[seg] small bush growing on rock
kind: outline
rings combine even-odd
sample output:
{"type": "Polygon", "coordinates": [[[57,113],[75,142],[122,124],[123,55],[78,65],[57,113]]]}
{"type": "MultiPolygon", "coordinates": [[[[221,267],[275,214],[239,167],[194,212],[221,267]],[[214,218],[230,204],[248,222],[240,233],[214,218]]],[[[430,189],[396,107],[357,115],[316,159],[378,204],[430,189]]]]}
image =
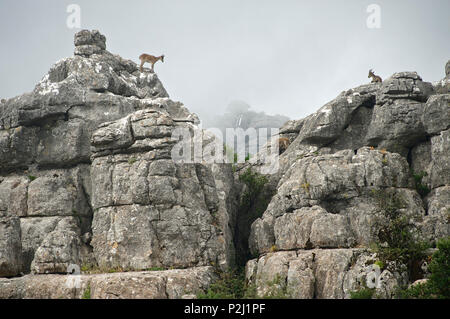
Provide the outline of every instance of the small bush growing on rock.
{"type": "Polygon", "coordinates": [[[237,256],[236,261],[238,265],[244,265],[247,260],[251,257],[248,247],[248,239],[250,232],[251,224],[264,213],[273,195],[273,190],[272,190],[265,186],[268,181],[267,177],[258,173],[249,168],[239,176],[239,180],[245,185],[244,192],[242,193],[238,211],[238,217],[236,223],[236,234],[235,238],[236,256],[237,256]]]}
{"type": "Polygon", "coordinates": [[[410,270],[415,262],[425,257],[425,250],[430,247],[430,243],[417,239],[420,237],[416,225],[410,222],[409,218],[402,213],[401,209],[406,207],[404,200],[397,194],[389,192],[385,190],[374,191],[374,196],[383,215],[385,220],[377,224],[378,232],[378,240],[373,247],[381,263],[387,265],[389,261],[400,262],[408,266],[410,270]]]}
{"type": "Polygon", "coordinates": [[[431,190],[430,189],[427,185],[423,184],[422,181],[423,177],[427,176],[427,173],[422,171],[423,172],[415,173],[413,171],[413,176],[415,184],[415,187],[417,191],[421,196],[421,197],[425,197],[431,190]]]}
{"type": "Polygon", "coordinates": [[[197,295],[197,299],[240,299],[244,297],[246,289],[245,280],[245,274],[243,270],[231,269],[226,271],[217,271],[218,279],[210,285],[208,289],[205,293],[201,293],[197,295]]]}
{"type": "Polygon", "coordinates": [[[249,207],[253,205],[257,199],[267,181],[268,181],[267,177],[251,170],[249,167],[244,173],[239,176],[239,180],[245,184],[247,188],[242,197],[241,204],[249,207]]]}
{"type": "Polygon", "coordinates": [[[373,288],[369,288],[365,287],[358,290],[350,292],[350,298],[353,299],[372,299],[373,296],[375,292],[375,289],[373,288]]]}
{"type": "Polygon", "coordinates": [[[91,299],[91,289],[89,283],[87,287],[84,291],[82,297],[82,299],[91,299]]]}
{"type": "Polygon", "coordinates": [[[413,285],[405,289],[399,289],[397,292],[397,297],[405,299],[450,299],[450,237],[438,240],[437,245],[438,250],[433,254],[431,263],[430,263],[429,268],[431,275],[429,279],[424,283],[413,285]]]}

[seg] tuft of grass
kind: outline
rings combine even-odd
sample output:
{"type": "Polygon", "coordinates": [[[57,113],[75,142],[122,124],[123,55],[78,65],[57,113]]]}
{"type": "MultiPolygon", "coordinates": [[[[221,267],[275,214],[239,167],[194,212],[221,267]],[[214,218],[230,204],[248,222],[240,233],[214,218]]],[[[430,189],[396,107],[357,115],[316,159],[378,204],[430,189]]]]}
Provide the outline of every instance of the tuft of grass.
{"type": "Polygon", "coordinates": [[[369,288],[365,287],[360,289],[359,290],[350,292],[350,298],[353,299],[372,299],[374,295],[375,291],[375,288],[369,288]]]}
{"type": "Polygon", "coordinates": [[[28,177],[30,181],[34,181],[37,177],[32,175],[28,175],[28,177]]]}
{"type": "Polygon", "coordinates": [[[91,299],[91,288],[89,283],[87,287],[84,291],[82,297],[82,299],[91,299]]]}
{"type": "Polygon", "coordinates": [[[207,291],[199,294],[197,296],[198,299],[243,299],[246,295],[245,273],[243,269],[230,269],[226,271],[217,271],[218,279],[210,285],[207,291]]]}
{"type": "Polygon", "coordinates": [[[271,252],[275,252],[278,251],[278,247],[275,245],[273,245],[271,246],[269,251],[271,252]]]}
{"type": "Polygon", "coordinates": [[[427,185],[423,184],[422,181],[423,177],[427,176],[428,175],[427,172],[422,171],[417,173],[413,172],[412,174],[414,179],[415,187],[417,191],[420,195],[421,197],[425,197],[431,190],[430,189],[427,185]]]}

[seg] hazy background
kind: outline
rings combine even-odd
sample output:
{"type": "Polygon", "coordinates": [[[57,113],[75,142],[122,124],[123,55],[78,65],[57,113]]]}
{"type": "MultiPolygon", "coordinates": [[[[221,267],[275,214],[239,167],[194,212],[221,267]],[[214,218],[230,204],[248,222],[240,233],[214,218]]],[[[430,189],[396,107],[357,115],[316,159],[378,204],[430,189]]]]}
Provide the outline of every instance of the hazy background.
{"type": "Polygon", "coordinates": [[[107,50],[138,62],[138,56],[144,52],[156,55],[165,54],[165,63],[155,64],[155,69],[172,99],[182,101],[191,110],[204,117],[220,114],[232,100],[246,101],[255,111],[263,111],[269,114],[282,114],[294,119],[310,114],[344,90],[371,81],[367,77],[369,67],[384,78],[398,71],[416,71],[427,81],[435,81],[444,77],[444,65],[450,57],[450,0],[445,0],[321,1],[292,1],[236,0],[210,1],[178,0],[122,1],[0,0],[0,98],[8,98],[31,90],[56,60],[73,55],[73,36],[79,29],[69,29],[66,25],[68,4],[74,3],[81,6],[81,29],[96,29],[107,37],[107,50]],[[371,2],[381,6],[381,29],[370,29],[365,25],[369,14],[365,11],[371,2]]]}

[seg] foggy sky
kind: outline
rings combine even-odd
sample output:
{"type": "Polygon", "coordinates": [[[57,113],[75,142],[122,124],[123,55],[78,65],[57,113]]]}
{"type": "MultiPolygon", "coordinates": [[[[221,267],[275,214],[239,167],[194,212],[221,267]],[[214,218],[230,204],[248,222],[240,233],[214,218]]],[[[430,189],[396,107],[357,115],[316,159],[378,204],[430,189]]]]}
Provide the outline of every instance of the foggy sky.
{"type": "Polygon", "coordinates": [[[444,78],[444,65],[450,58],[450,0],[413,1],[409,0],[293,1],[237,0],[209,1],[180,0],[122,1],[0,0],[0,98],[8,98],[30,91],[58,59],[74,55],[73,34],[79,30],[66,27],[67,7],[71,2],[81,6],[81,29],[99,29],[107,37],[107,51],[138,62],[138,56],[143,52],[156,55],[165,54],[165,62],[155,64],[155,70],[172,99],[182,101],[191,111],[211,115],[221,113],[231,100],[244,100],[255,110],[273,114],[283,114],[295,119],[304,117],[335,97],[342,91],[370,81],[367,77],[369,67],[384,79],[398,71],[417,71],[424,80],[432,82],[444,78]],[[381,6],[381,29],[370,29],[366,26],[367,6],[373,2],[381,6]]]}

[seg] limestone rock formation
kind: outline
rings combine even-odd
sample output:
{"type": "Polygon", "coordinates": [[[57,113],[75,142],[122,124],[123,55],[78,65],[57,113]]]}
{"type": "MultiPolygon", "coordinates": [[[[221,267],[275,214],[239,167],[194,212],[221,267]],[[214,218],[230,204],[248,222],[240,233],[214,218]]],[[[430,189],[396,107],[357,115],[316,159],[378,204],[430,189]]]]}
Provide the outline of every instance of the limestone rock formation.
{"type": "Polygon", "coordinates": [[[1,280],[1,296],[40,297],[79,297],[80,292],[58,287],[67,279],[67,271],[88,266],[104,270],[113,269],[136,270],[167,268],[208,267],[169,272],[171,276],[150,274],[137,275],[136,296],[121,281],[135,282],[135,278],[127,274],[116,276],[92,276],[93,297],[181,298],[184,293],[196,293],[198,286],[204,290],[212,277],[212,264],[226,269],[234,260],[233,235],[233,173],[230,165],[177,164],[171,161],[171,148],[177,142],[170,139],[174,129],[181,128],[203,132],[195,126],[200,120],[179,102],[171,100],[155,73],[140,72],[137,64],[106,51],[106,38],[97,31],[82,30],[75,35],[75,55],[56,63],[31,92],[2,102],[0,113],[0,276],[8,277],[31,273],[21,278],[1,280]],[[39,274],[59,274],[44,278],[39,274]]]}
{"type": "MultiPolygon", "coordinates": [[[[174,159],[174,151],[181,141],[175,133],[182,130],[204,147],[214,146],[214,136],[198,127],[199,119],[180,102],[172,101],[155,73],[139,71],[138,64],[106,51],[106,38],[100,32],[84,30],[75,34],[75,55],[58,61],[32,91],[0,102],[0,278],[0,298],[191,298],[207,289],[216,278],[216,272],[246,261],[246,278],[260,296],[288,296],[294,298],[350,298],[353,292],[373,284],[377,298],[393,298],[397,287],[420,279],[420,272],[413,278],[403,262],[390,262],[377,268],[380,263],[371,246],[391,221],[385,211],[393,210],[419,231],[415,236],[432,242],[450,235],[450,119],[449,62],[444,80],[432,84],[425,81],[415,72],[399,72],[379,83],[367,84],[345,91],[314,113],[302,119],[287,121],[272,140],[287,136],[291,144],[280,156],[274,171],[262,171],[267,179],[254,207],[242,210],[249,188],[238,179],[249,169],[257,170],[263,167],[259,155],[240,165],[174,159]]],[[[187,149],[196,157],[195,146],[187,149]]]]}
{"type": "MultiPolygon", "coordinates": [[[[290,139],[292,143],[280,157],[280,171],[270,176],[266,188],[274,190],[274,195],[262,216],[253,222],[249,239],[249,248],[252,254],[259,257],[248,262],[246,267],[247,279],[255,285],[260,296],[282,293],[294,298],[350,298],[350,292],[365,287],[364,279],[372,270],[363,268],[376,262],[376,254],[370,257],[370,245],[377,241],[381,229],[390,222],[384,211],[394,204],[395,210],[419,231],[419,238],[433,241],[450,236],[449,203],[449,144],[450,106],[448,92],[442,89],[450,78],[446,68],[446,76],[439,85],[426,82],[415,72],[396,73],[381,83],[364,85],[343,92],[335,99],[304,119],[287,122],[279,134],[290,139]]],[[[375,294],[381,298],[392,298],[396,287],[407,284],[409,279],[405,266],[385,270],[376,275],[385,282],[377,287],[375,294]]],[[[258,170],[260,162],[246,165],[258,170]]]]}

